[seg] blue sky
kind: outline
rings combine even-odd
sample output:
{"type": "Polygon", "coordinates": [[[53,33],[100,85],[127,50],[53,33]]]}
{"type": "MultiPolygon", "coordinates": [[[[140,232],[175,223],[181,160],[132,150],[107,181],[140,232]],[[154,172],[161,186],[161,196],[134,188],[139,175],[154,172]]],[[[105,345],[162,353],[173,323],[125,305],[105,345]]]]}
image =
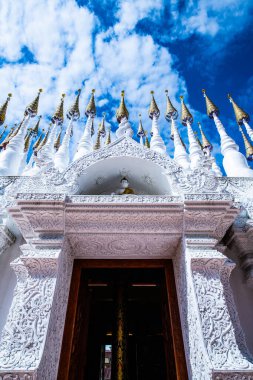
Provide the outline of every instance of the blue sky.
{"type": "MultiPolygon", "coordinates": [[[[138,113],[142,112],[144,128],[150,132],[151,123],[147,116],[151,90],[155,90],[155,97],[161,112],[160,123],[161,133],[166,142],[168,153],[172,155],[173,145],[169,138],[169,124],[164,120],[165,100],[164,90],[168,88],[171,99],[179,110],[179,95],[183,94],[195,118],[193,126],[196,130],[197,121],[201,121],[207,135],[214,145],[214,151],[219,163],[223,160],[219,152],[219,137],[212,120],[208,119],[205,113],[205,105],[201,92],[201,88],[206,88],[208,94],[221,110],[221,119],[229,133],[240,146],[240,150],[244,153],[241,136],[236,125],[231,105],[227,98],[227,92],[231,93],[236,101],[252,116],[253,100],[253,73],[252,30],[253,8],[253,1],[217,0],[192,0],[188,1],[176,0],[124,0],[120,1],[106,0],[30,0],[15,2],[0,1],[1,24],[0,29],[0,66],[1,102],[5,100],[7,93],[12,91],[13,95],[6,120],[10,128],[14,122],[21,120],[24,107],[34,96],[41,86],[44,90],[41,99],[40,112],[43,116],[42,126],[47,129],[48,119],[56,107],[62,92],[66,93],[66,109],[72,102],[76,90],[82,86],[81,104],[80,105],[82,117],[76,126],[73,141],[73,149],[83,130],[85,121],[84,111],[91,89],[96,88],[97,111],[96,126],[105,110],[108,125],[115,131],[117,127],[115,111],[120,99],[120,92],[123,88],[126,93],[126,101],[130,114],[129,120],[136,132],[138,121],[138,113]]],[[[178,121],[179,128],[187,144],[186,129],[178,121]]]]}

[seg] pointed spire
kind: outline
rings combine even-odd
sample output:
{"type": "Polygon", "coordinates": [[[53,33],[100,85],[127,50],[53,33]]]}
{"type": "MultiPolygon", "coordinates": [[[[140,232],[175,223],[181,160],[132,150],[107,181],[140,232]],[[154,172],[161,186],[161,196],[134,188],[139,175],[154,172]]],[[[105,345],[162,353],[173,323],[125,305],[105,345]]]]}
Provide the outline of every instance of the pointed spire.
{"type": "Polygon", "coordinates": [[[45,134],[43,139],[37,148],[36,151],[37,152],[43,148],[41,147],[44,147],[47,142],[48,138],[52,125],[52,123],[50,123],[47,131],[46,134],[45,134]]]}
{"type": "Polygon", "coordinates": [[[39,137],[33,146],[33,150],[37,150],[37,149],[39,146],[42,140],[43,136],[44,129],[43,129],[39,137]]]}
{"type": "Polygon", "coordinates": [[[67,113],[67,118],[71,119],[72,117],[74,121],[78,120],[80,116],[79,105],[79,100],[81,92],[81,89],[78,89],[78,92],[75,100],[73,104],[70,108],[67,113]]]}
{"type": "Polygon", "coordinates": [[[129,113],[126,107],[124,99],[124,95],[125,95],[124,91],[121,91],[121,101],[119,107],[116,112],[116,117],[119,124],[123,118],[124,118],[128,119],[129,115],[129,113]]]}
{"type": "Polygon", "coordinates": [[[111,128],[108,128],[107,139],[106,137],[105,145],[107,145],[111,144],[111,128]]]}
{"type": "Polygon", "coordinates": [[[29,129],[26,138],[25,136],[24,147],[24,152],[27,152],[29,149],[30,143],[30,139],[32,135],[32,131],[33,130],[29,129]]]}
{"type": "Polygon", "coordinates": [[[54,124],[57,122],[58,125],[61,125],[63,123],[64,117],[64,112],[63,108],[64,104],[64,100],[65,94],[63,93],[61,98],[60,103],[56,109],[55,113],[54,114],[51,119],[54,124]]]}
{"type": "MultiPolygon", "coordinates": [[[[13,130],[12,134],[10,135],[10,139],[8,140],[10,140],[17,135],[22,125],[23,121],[22,121],[17,128],[13,130]]],[[[16,127],[17,125],[15,122],[14,126],[16,127]]]]}
{"type": "Polygon", "coordinates": [[[247,138],[243,131],[241,127],[239,125],[239,129],[242,135],[242,137],[244,141],[245,149],[246,153],[246,157],[248,161],[253,161],[253,147],[247,138]]]}
{"type": "Polygon", "coordinates": [[[159,118],[160,114],[160,111],[154,98],[154,91],[149,92],[151,93],[151,100],[149,110],[149,116],[152,120],[154,115],[155,116],[157,117],[155,118],[159,118]]]}
{"type": "Polygon", "coordinates": [[[198,144],[201,149],[202,151],[204,147],[203,146],[198,137],[197,131],[194,132],[195,138],[198,144]]]}
{"type": "Polygon", "coordinates": [[[150,143],[148,138],[148,134],[146,130],[145,133],[145,140],[144,145],[145,147],[150,148],[150,143]]]}
{"type": "Polygon", "coordinates": [[[137,134],[138,137],[142,137],[145,136],[145,132],[143,128],[141,116],[141,114],[139,114],[139,124],[137,134]]]}
{"type": "Polygon", "coordinates": [[[180,96],[181,102],[181,121],[183,125],[187,125],[187,120],[191,125],[193,122],[193,117],[187,107],[184,102],[184,97],[182,96],[180,96]]]}
{"type": "Polygon", "coordinates": [[[13,94],[9,93],[7,98],[3,105],[0,108],[0,125],[4,124],[6,116],[6,115],[8,104],[12,95],[13,94]]]}
{"type": "Polygon", "coordinates": [[[248,114],[241,108],[237,105],[229,93],[228,95],[229,101],[231,102],[233,107],[237,123],[240,125],[242,125],[244,119],[247,123],[250,119],[250,118],[248,114]]]}
{"type": "Polygon", "coordinates": [[[200,122],[198,122],[198,124],[201,136],[201,144],[203,148],[207,148],[211,151],[213,148],[212,144],[210,143],[205,134],[203,131],[202,127],[200,122]]]}
{"type": "Polygon", "coordinates": [[[206,94],[206,90],[204,88],[202,91],[204,97],[206,101],[207,115],[210,117],[208,118],[213,118],[213,114],[215,114],[217,116],[219,115],[219,111],[218,107],[214,104],[206,94]]]}
{"type": "Polygon", "coordinates": [[[61,138],[62,128],[61,128],[59,133],[54,143],[54,147],[57,152],[59,148],[61,143],[61,138]]]}
{"type": "Polygon", "coordinates": [[[1,140],[8,126],[6,124],[3,128],[3,129],[0,135],[0,140],[1,140]]]}
{"type": "Polygon", "coordinates": [[[28,115],[32,117],[36,116],[38,112],[38,107],[39,103],[40,95],[42,91],[42,89],[39,89],[38,94],[34,100],[26,107],[24,114],[25,116],[29,116],[28,115]]]}
{"type": "MultiPolygon", "coordinates": [[[[100,149],[100,134],[98,130],[96,142],[94,146],[94,150],[96,150],[100,149]]],[[[101,126],[101,125],[102,124],[98,125],[101,126]]]]}
{"type": "Polygon", "coordinates": [[[94,121],[93,117],[92,119],[91,126],[91,137],[95,134],[94,121]]]}
{"type": "Polygon", "coordinates": [[[91,97],[89,102],[87,106],[85,112],[85,114],[87,117],[92,116],[90,117],[95,117],[96,113],[95,99],[94,97],[95,89],[92,89],[91,97]]]}
{"type": "Polygon", "coordinates": [[[168,95],[168,90],[165,90],[165,92],[167,100],[166,110],[165,117],[167,121],[171,121],[171,119],[176,120],[178,116],[178,112],[172,104],[170,99],[168,95]]]}
{"type": "Polygon", "coordinates": [[[38,118],[38,119],[34,127],[31,131],[34,136],[37,136],[38,134],[40,121],[42,117],[41,114],[38,118]]]}
{"type": "Polygon", "coordinates": [[[98,131],[103,138],[106,134],[105,125],[105,115],[106,115],[104,111],[103,114],[103,118],[98,130],[98,131]]]}

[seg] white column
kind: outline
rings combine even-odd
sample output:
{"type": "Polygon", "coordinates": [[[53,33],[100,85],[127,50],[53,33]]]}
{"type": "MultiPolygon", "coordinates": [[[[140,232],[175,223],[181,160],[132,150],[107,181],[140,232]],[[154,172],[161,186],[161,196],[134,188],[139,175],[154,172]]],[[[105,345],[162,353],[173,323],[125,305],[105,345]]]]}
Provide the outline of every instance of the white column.
{"type": "Polygon", "coordinates": [[[214,121],[220,136],[221,140],[221,152],[224,156],[223,161],[223,166],[227,175],[233,177],[253,177],[253,171],[249,167],[246,159],[244,155],[239,151],[239,147],[231,137],[227,134],[223,125],[215,113],[213,115],[214,121]]]}
{"type": "Polygon", "coordinates": [[[188,134],[190,159],[191,162],[190,167],[191,165],[191,169],[193,169],[197,168],[201,166],[204,160],[204,156],[202,151],[199,145],[196,140],[194,133],[191,126],[190,122],[187,120],[186,122],[187,126],[187,130],[188,134]]]}
{"type": "Polygon", "coordinates": [[[72,116],[70,120],[65,134],[61,145],[57,152],[55,154],[54,159],[55,167],[61,172],[68,166],[70,161],[69,150],[70,139],[72,131],[73,122],[73,118],[72,116]]]}
{"type": "Polygon", "coordinates": [[[253,130],[245,119],[243,119],[243,123],[249,136],[250,136],[250,138],[253,142],[253,130]]]}
{"type": "Polygon", "coordinates": [[[166,147],[163,140],[159,134],[158,119],[155,115],[153,115],[151,132],[152,130],[152,135],[150,143],[150,148],[155,151],[159,153],[164,154],[166,153],[166,147]]]}
{"type": "Polygon", "coordinates": [[[178,164],[180,166],[184,169],[189,169],[190,167],[190,165],[189,158],[184,146],[182,144],[177,128],[175,124],[175,120],[172,119],[171,122],[173,126],[174,134],[174,158],[175,160],[178,164]]]}
{"type": "Polygon", "coordinates": [[[74,161],[87,154],[92,152],[93,150],[93,144],[91,135],[92,117],[93,116],[89,115],[87,120],[84,132],[82,137],[78,145],[77,150],[74,156],[74,161]]]}
{"type": "Polygon", "coordinates": [[[16,136],[12,138],[4,151],[0,155],[0,175],[3,176],[7,175],[12,176],[18,174],[21,161],[23,153],[24,145],[24,140],[29,122],[30,118],[30,115],[26,115],[24,119],[20,128],[16,136]]]}
{"type": "Polygon", "coordinates": [[[125,136],[130,137],[132,137],[134,132],[133,131],[126,117],[124,117],[121,121],[117,130],[116,129],[116,134],[117,138],[120,138],[125,136]]]}

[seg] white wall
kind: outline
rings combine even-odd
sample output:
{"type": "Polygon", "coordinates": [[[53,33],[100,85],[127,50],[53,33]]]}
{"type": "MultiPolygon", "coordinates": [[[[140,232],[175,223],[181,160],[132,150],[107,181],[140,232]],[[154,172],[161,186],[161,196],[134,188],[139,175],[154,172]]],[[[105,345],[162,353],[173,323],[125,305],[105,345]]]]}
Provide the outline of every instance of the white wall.
{"type": "Polygon", "coordinates": [[[239,317],[241,324],[243,330],[245,335],[247,346],[253,356],[253,289],[249,288],[244,282],[244,276],[242,270],[238,266],[234,268],[231,274],[230,283],[232,288],[234,299],[239,317]]]}
{"type": "Polygon", "coordinates": [[[4,252],[0,256],[0,335],[5,324],[12,301],[13,294],[16,283],[16,276],[13,270],[10,266],[10,263],[18,257],[21,253],[19,246],[23,243],[22,238],[18,238],[15,243],[4,252]]]}

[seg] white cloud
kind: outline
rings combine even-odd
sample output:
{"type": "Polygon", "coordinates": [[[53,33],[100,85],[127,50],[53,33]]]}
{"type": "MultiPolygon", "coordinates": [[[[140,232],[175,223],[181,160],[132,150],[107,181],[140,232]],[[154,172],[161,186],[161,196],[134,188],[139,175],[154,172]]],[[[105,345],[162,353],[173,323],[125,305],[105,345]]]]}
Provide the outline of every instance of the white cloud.
{"type": "MultiPolygon", "coordinates": [[[[63,1],[57,0],[27,0],[23,2],[6,1],[0,0],[1,17],[0,54],[3,58],[11,62],[3,65],[0,72],[1,93],[3,97],[0,101],[4,100],[8,92],[14,92],[8,112],[7,123],[21,120],[25,105],[33,99],[37,92],[38,88],[42,87],[44,91],[41,96],[39,113],[46,115],[51,115],[55,108],[62,92],[67,92],[65,104],[69,106],[73,99],[75,90],[85,81],[85,86],[81,95],[81,111],[84,115],[84,108],[92,88],[96,88],[96,96],[100,107],[105,105],[108,101],[105,94],[109,93],[113,98],[119,101],[121,89],[126,89],[126,101],[128,105],[132,121],[137,124],[139,111],[143,114],[145,128],[150,129],[150,121],[147,116],[150,99],[150,90],[156,90],[156,99],[161,109],[161,116],[163,128],[168,128],[168,124],[164,120],[163,115],[165,107],[165,100],[164,91],[167,87],[173,99],[174,95],[185,88],[184,82],[172,67],[174,61],[168,50],[155,44],[151,36],[139,36],[133,30],[139,19],[146,17],[154,17],[162,10],[162,1],[141,0],[137,2],[132,1],[121,1],[117,15],[119,22],[105,32],[99,32],[94,38],[94,29],[99,26],[98,20],[94,14],[84,7],[79,7],[74,0],[63,1]],[[22,57],[22,49],[25,45],[34,57],[35,62],[27,63],[17,63],[22,57]]],[[[83,126],[83,118],[75,139],[79,139],[83,126]]],[[[110,124],[116,120],[108,120],[110,124]]],[[[41,123],[45,127],[45,120],[41,123]]]]}

